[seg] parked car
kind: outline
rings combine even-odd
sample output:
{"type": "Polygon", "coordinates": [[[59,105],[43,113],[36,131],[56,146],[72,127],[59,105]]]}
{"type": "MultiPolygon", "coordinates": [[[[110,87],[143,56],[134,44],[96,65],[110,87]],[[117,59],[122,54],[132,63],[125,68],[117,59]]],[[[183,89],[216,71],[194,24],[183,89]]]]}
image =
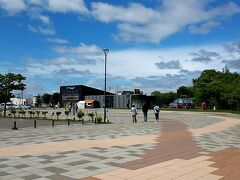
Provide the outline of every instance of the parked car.
{"type": "Polygon", "coordinates": [[[170,109],[176,109],[177,107],[177,103],[170,103],[169,106],[170,109]]]}
{"type": "Polygon", "coordinates": [[[4,103],[1,103],[0,106],[0,110],[3,110],[4,108],[4,103]]]}
{"type": "MultiPolygon", "coordinates": [[[[19,107],[19,105],[14,104],[10,102],[6,103],[6,107],[7,110],[14,109],[18,109],[19,107]]],[[[1,103],[0,105],[0,109],[3,110],[5,105],[4,103],[1,103]]]]}
{"type": "Polygon", "coordinates": [[[47,104],[41,104],[41,108],[44,109],[46,109],[48,107],[47,104]]]}
{"type": "Polygon", "coordinates": [[[19,105],[19,109],[31,109],[31,106],[27,105],[19,105]]]}

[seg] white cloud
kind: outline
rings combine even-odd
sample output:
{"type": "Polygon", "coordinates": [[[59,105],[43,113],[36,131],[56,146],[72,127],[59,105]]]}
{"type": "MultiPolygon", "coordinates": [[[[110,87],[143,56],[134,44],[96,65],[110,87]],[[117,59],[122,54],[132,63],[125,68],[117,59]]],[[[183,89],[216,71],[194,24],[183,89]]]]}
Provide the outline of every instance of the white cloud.
{"type": "Polygon", "coordinates": [[[52,49],[57,52],[59,53],[76,54],[87,55],[85,54],[90,55],[97,55],[101,53],[101,49],[100,48],[93,44],[91,45],[87,45],[83,43],[80,43],[80,45],[76,47],[61,46],[53,47],[52,49]]]}
{"type": "MultiPolygon", "coordinates": [[[[114,36],[117,40],[122,41],[157,43],[170,36],[178,32],[187,30],[193,33],[200,33],[205,34],[211,32],[212,29],[221,25],[222,21],[240,12],[240,6],[233,2],[231,2],[220,5],[211,6],[212,1],[206,0],[185,0],[184,3],[179,3],[179,0],[166,0],[156,1],[156,6],[152,7],[147,7],[140,3],[130,3],[126,6],[114,5],[113,4],[96,1],[91,3],[91,9],[89,10],[83,0],[0,0],[0,7],[9,13],[14,14],[18,12],[25,11],[37,10],[41,13],[45,12],[62,13],[76,13],[83,16],[82,17],[91,15],[98,20],[105,23],[116,23],[118,31],[114,36]]],[[[35,32],[40,32],[46,34],[54,34],[53,27],[50,28],[36,27],[31,29],[35,32]]],[[[50,18],[40,13],[37,18],[45,25],[52,24],[50,18]]]]}
{"type": "Polygon", "coordinates": [[[161,18],[160,14],[150,8],[146,8],[146,7],[140,4],[136,3],[132,3],[126,8],[119,6],[114,6],[106,3],[100,2],[93,2],[92,5],[92,15],[101,21],[108,23],[114,21],[118,21],[135,23],[139,23],[144,24],[152,20],[152,19],[156,19],[161,18]],[[139,18],[140,13],[141,14],[141,18],[139,18]]]}
{"type": "Polygon", "coordinates": [[[28,8],[30,8],[33,6],[38,8],[39,9],[47,11],[63,13],[73,12],[76,13],[84,14],[88,13],[88,10],[86,6],[85,5],[84,0],[0,0],[0,7],[5,10],[9,13],[14,14],[19,12],[28,10],[28,8]]]}
{"type": "Polygon", "coordinates": [[[54,28],[52,27],[54,26],[36,26],[29,24],[28,27],[29,30],[36,33],[41,33],[47,35],[54,35],[56,33],[54,28]]]}
{"type": "Polygon", "coordinates": [[[158,69],[181,69],[181,65],[179,61],[180,60],[172,60],[168,62],[162,61],[155,63],[155,65],[156,65],[158,69]]]}
{"type": "Polygon", "coordinates": [[[85,5],[84,0],[48,0],[48,10],[50,11],[64,13],[70,12],[83,13],[87,13],[88,11],[88,10],[85,5]]]}
{"type": "Polygon", "coordinates": [[[190,25],[191,32],[199,33],[205,33],[210,32],[211,29],[214,28],[221,23],[220,21],[235,14],[240,12],[240,7],[236,4],[232,2],[219,7],[208,7],[209,1],[205,0],[200,1],[198,0],[187,0],[180,4],[178,0],[163,0],[160,8],[148,8],[139,3],[130,3],[127,7],[121,6],[116,6],[109,4],[100,2],[96,2],[92,3],[92,14],[97,20],[107,23],[116,22],[119,24],[117,25],[119,32],[115,37],[119,40],[124,41],[147,42],[158,43],[162,40],[184,29],[190,25]],[[200,23],[202,26],[202,30],[198,31],[194,27],[200,23]]]}
{"type": "Polygon", "coordinates": [[[13,15],[20,12],[24,10],[26,10],[27,7],[26,6],[23,0],[0,0],[0,8],[4,9],[5,10],[11,15],[13,15]]]}
{"type": "Polygon", "coordinates": [[[220,25],[220,23],[215,21],[209,21],[207,22],[206,22],[200,25],[193,25],[189,26],[189,31],[194,34],[205,34],[209,33],[212,29],[220,25]]]}
{"type": "Polygon", "coordinates": [[[39,19],[43,22],[41,23],[47,24],[51,24],[51,22],[48,16],[40,15],[39,14],[39,19]]]}
{"type": "Polygon", "coordinates": [[[45,15],[41,14],[38,12],[34,10],[30,10],[28,13],[29,15],[32,19],[40,21],[43,25],[50,26],[53,24],[49,17],[45,15]]]}
{"type": "Polygon", "coordinates": [[[48,38],[47,41],[58,44],[69,44],[69,41],[65,39],[59,38],[48,38]]]}
{"type": "Polygon", "coordinates": [[[214,60],[215,58],[219,58],[217,59],[221,58],[219,54],[218,53],[214,51],[215,52],[211,51],[208,51],[204,49],[202,49],[197,52],[190,53],[190,56],[191,54],[194,58],[193,57],[192,61],[204,63],[209,63],[209,62],[214,60]]]}
{"type": "Polygon", "coordinates": [[[219,45],[208,45],[206,46],[184,47],[162,49],[145,50],[143,49],[133,49],[118,51],[110,51],[108,57],[108,62],[107,71],[111,74],[117,76],[124,76],[129,79],[136,77],[163,76],[167,74],[179,74],[179,69],[175,69],[170,68],[174,65],[175,68],[177,67],[175,61],[172,61],[172,59],[178,59],[177,64],[183,69],[190,71],[200,71],[206,69],[216,69],[220,70],[225,66],[221,61],[221,59],[215,58],[210,62],[208,64],[199,62],[192,61],[192,57],[191,52],[197,52],[202,49],[206,49],[210,52],[216,52],[222,56],[225,56],[224,49],[219,45]],[[169,65],[169,69],[157,69],[159,68],[155,65],[163,60],[158,57],[160,56],[164,58],[164,63],[169,65]]]}
{"type": "MultiPolygon", "coordinates": [[[[134,87],[138,87],[142,89],[146,92],[150,92],[155,88],[164,91],[172,90],[180,85],[187,85],[191,84],[191,80],[199,75],[202,70],[210,69],[222,70],[228,62],[221,60],[229,58],[228,52],[220,45],[208,45],[204,46],[170,48],[164,49],[163,48],[150,50],[146,49],[133,49],[112,51],[110,48],[107,61],[108,86],[114,88],[119,87],[131,89],[134,87]],[[204,63],[192,61],[192,52],[197,52],[196,55],[203,52],[208,55],[214,56],[221,56],[221,58],[214,58],[208,63],[204,63]],[[162,58],[164,59],[164,69],[159,69],[156,65],[157,63],[162,62],[162,58]],[[174,61],[171,59],[179,59],[174,61]],[[160,59],[159,56],[163,57],[160,59]]],[[[66,84],[70,82],[75,78],[77,83],[79,79],[83,83],[91,84],[93,86],[102,88],[104,73],[104,55],[103,53],[96,55],[90,51],[83,55],[76,53],[77,54],[60,53],[59,57],[43,59],[26,58],[24,62],[24,73],[27,77],[50,78],[56,81],[56,76],[64,79],[66,84]]],[[[239,63],[239,61],[231,61],[231,63],[239,63]]]]}
{"type": "Polygon", "coordinates": [[[41,5],[45,2],[42,0],[29,0],[26,2],[30,5],[41,5]]]}

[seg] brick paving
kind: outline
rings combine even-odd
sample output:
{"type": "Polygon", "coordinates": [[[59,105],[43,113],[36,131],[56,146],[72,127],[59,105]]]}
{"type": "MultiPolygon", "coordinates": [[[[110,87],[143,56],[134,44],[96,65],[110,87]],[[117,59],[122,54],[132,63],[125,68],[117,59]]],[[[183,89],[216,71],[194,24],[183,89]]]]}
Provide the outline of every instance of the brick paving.
{"type": "Polygon", "coordinates": [[[154,122],[153,112],[149,111],[149,122],[144,124],[142,114],[139,115],[137,124],[132,124],[130,111],[124,110],[111,110],[109,116],[113,124],[103,125],[85,125],[77,124],[69,126],[63,125],[59,125],[53,128],[46,126],[35,129],[30,127],[26,128],[21,128],[16,131],[5,129],[0,132],[0,179],[14,179],[18,180],[27,179],[57,180],[78,179],[92,180],[103,179],[185,179],[239,179],[240,175],[240,116],[222,113],[200,113],[178,112],[161,112],[161,122],[154,122]]]}

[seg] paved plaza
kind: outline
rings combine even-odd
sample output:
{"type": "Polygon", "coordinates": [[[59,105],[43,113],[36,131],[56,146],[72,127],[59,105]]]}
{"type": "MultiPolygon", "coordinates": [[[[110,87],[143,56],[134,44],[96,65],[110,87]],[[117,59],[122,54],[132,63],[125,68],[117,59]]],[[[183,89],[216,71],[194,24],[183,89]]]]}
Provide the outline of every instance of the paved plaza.
{"type": "Polygon", "coordinates": [[[191,180],[193,179],[212,180],[219,179],[240,180],[240,116],[231,114],[221,113],[207,113],[168,111],[162,111],[160,117],[160,122],[154,122],[154,116],[152,111],[149,112],[149,118],[147,123],[143,123],[143,117],[141,113],[138,116],[138,123],[133,124],[129,110],[110,110],[108,117],[113,124],[92,124],[82,125],[81,123],[68,126],[65,124],[52,127],[48,125],[39,127],[35,129],[31,127],[20,128],[14,131],[7,128],[0,129],[0,179],[15,180],[30,180],[34,179],[43,180],[68,180],[75,179],[96,180],[100,179],[117,180],[129,179],[133,180],[148,179],[164,180],[173,179],[191,180]]]}

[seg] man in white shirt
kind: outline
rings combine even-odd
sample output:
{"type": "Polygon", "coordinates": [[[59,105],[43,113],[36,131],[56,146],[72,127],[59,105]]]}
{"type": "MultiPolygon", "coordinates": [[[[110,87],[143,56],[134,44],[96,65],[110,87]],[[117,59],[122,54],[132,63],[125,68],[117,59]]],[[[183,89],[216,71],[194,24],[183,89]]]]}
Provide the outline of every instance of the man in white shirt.
{"type": "Polygon", "coordinates": [[[160,110],[159,106],[155,105],[154,108],[155,120],[159,122],[159,116],[160,110]]]}
{"type": "Polygon", "coordinates": [[[133,104],[131,109],[132,115],[133,123],[137,123],[137,117],[136,119],[137,113],[137,109],[135,108],[135,104],[134,106],[133,104]]]}

